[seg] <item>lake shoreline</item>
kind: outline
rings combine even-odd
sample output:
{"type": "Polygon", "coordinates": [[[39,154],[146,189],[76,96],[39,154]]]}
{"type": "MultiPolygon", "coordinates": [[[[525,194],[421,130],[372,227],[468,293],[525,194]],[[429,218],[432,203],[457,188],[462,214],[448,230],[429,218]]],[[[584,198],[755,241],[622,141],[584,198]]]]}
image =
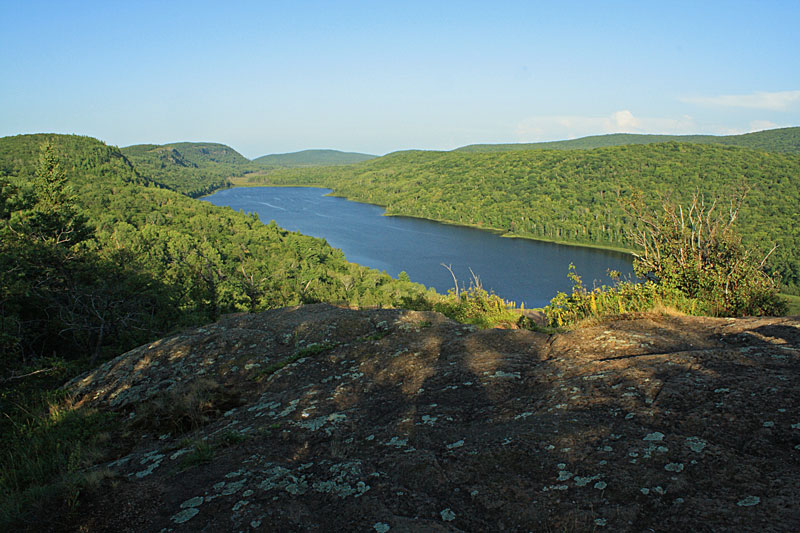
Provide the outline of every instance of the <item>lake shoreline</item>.
{"type": "MultiPolygon", "coordinates": [[[[392,217],[404,217],[435,222],[451,226],[472,228],[491,233],[506,238],[527,240],[574,247],[595,249],[620,253],[628,255],[633,259],[634,252],[629,249],[600,244],[571,242],[563,240],[542,238],[519,234],[496,228],[487,227],[474,224],[462,223],[406,214],[386,212],[388,206],[353,199],[337,192],[329,186],[301,184],[238,183],[232,180],[230,188],[269,187],[289,188],[293,187],[327,189],[332,191],[325,196],[339,197],[354,202],[384,208],[383,216],[392,217]]],[[[203,197],[213,195],[216,190],[203,197]]]]}
{"type": "Polygon", "coordinates": [[[282,228],[322,239],[345,254],[347,261],[385,272],[395,278],[404,270],[411,279],[444,294],[453,287],[452,277],[447,268],[452,267],[460,286],[469,284],[473,275],[479,276],[482,286],[506,300],[524,304],[527,309],[544,307],[559,292],[570,292],[572,287],[566,276],[572,263],[589,286],[613,285],[608,271],[620,271],[625,276],[633,276],[630,255],[621,251],[511,236],[500,230],[397,214],[387,214],[385,206],[352,200],[328,187],[312,186],[295,187],[291,186],[273,187],[263,184],[256,187],[233,187],[205,197],[203,201],[229,206],[235,210],[257,213],[263,223],[273,220],[282,228]]]}

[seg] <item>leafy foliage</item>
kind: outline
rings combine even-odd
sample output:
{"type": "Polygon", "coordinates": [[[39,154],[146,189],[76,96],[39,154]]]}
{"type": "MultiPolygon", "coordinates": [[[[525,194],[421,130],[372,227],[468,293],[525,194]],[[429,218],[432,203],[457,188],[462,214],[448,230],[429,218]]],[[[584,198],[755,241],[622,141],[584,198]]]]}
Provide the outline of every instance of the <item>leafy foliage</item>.
{"type": "Polygon", "coordinates": [[[634,254],[634,272],[646,280],[642,283],[621,282],[612,287],[603,287],[587,290],[571,264],[568,277],[574,282],[571,295],[560,292],[545,309],[545,315],[552,326],[572,325],[586,319],[633,312],[670,309],[689,314],[702,314],[715,316],[780,315],[787,311],[786,302],[779,297],[776,282],[764,269],[766,258],[759,260],[744,245],[733,227],[745,194],[730,198],[726,209],[717,201],[707,202],[702,195],[696,193],[687,208],[664,200],[661,214],[647,211],[639,193],[625,202],[626,211],[637,218],[639,225],[632,238],[642,251],[634,254]]]}
{"type": "Polygon", "coordinates": [[[88,253],[80,247],[87,245],[93,231],[80,207],[52,143],[45,140],[30,179],[17,181],[12,187],[5,187],[3,203],[8,206],[0,223],[0,266],[0,340],[3,350],[0,367],[32,363],[35,358],[67,353],[97,356],[101,347],[108,338],[128,339],[129,333],[138,329],[149,329],[147,324],[165,316],[157,310],[149,282],[128,266],[115,263],[115,254],[100,255],[88,253]]]}
{"type": "Polygon", "coordinates": [[[424,293],[425,288],[408,280],[396,281],[388,275],[347,262],[341,251],[331,248],[326,242],[261,223],[258,218],[196,201],[161,187],[141,175],[119,151],[90,138],[71,136],[18,136],[0,139],[0,168],[9,173],[2,177],[2,243],[0,247],[0,321],[6,371],[54,355],[69,359],[116,354],[180,326],[208,322],[227,312],[246,311],[321,301],[367,306],[400,304],[403,298],[424,293]],[[60,152],[57,162],[52,159],[52,147],[39,156],[41,142],[48,142],[60,152]]]}
{"type": "Polygon", "coordinates": [[[41,148],[38,162],[32,183],[33,187],[30,196],[19,199],[19,209],[15,211],[9,222],[8,228],[17,235],[21,233],[39,243],[53,245],[63,248],[83,242],[88,237],[90,232],[85,219],[78,211],[72,189],[67,182],[66,174],[62,168],[54,147],[51,142],[45,142],[41,148]]]}
{"type": "MultiPolygon", "coordinates": [[[[459,288],[458,281],[450,266],[442,264],[453,276],[455,286],[446,295],[428,294],[421,298],[405,298],[404,307],[417,310],[431,310],[439,312],[452,319],[463,323],[472,324],[484,328],[503,326],[515,327],[523,323],[521,310],[516,309],[515,303],[505,300],[492,292],[488,292],[483,288],[478,276],[473,273],[469,287],[459,288]]],[[[401,271],[400,278],[407,275],[401,271]]]]}
{"type": "Polygon", "coordinates": [[[660,216],[644,211],[641,200],[633,199],[627,203],[630,212],[636,215],[640,228],[632,238],[642,251],[635,254],[634,269],[637,275],[656,281],[663,287],[703,301],[711,314],[726,316],[781,314],[785,311],[785,305],[778,297],[777,284],[763,267],[774,248],[762,259],[755,258],[751,250],[745,248],[733,225],[738,217],[744,194],[731,198],[728,207],[717,201],[706,202],[704,196],[696,193],[687,208],[665,201],[660,216]]]}
{"type": "MultiPolygon", "coordinates": [[[[215,320],[220,314],[323,301],[363,305],[395,305],[407,298],[424,300],[425,288],[406,279],[398,281],[383,273],[349,263],[323,240],[285,231],[273,224],[263,225],[257,218],[210,205],[166,189],[154,179],[144,177],[119,150],[87,137],[52,135],[26,135],[0,139],[0,413],[3,452],[0,456],[0,529],[17,530],[23,527],[51,529],[46,518],[63,509],[74,510],[80,493],[90,484],[90,477],[80,472],[101,449],[108,421],[87,410],[73,410],[66,399],[48,392],[100,359],[117,354],[180,327],[215,320]]],[[[149,419],[154,425],[185,429],[202,423],[208,412],[228,402],[225,391],[211,383],[181,398],[166,397],[142,409],[151,409],[149,419]]],[[[207,456],[198,449],[197,460],[207,456]]]]}
{"type": "Polygon", "coordinates": [[[604,286],[589,289],[583,285],[582,280],[574,270],[574,265],[570,265],[568,276],[573,283],[571,294],[559,292],[544,309],[545,317],[550,325],[558,327],[572,326],[585,320],[596,319],[636,312],[673,311],[693,315],[705,314],[707,308],[701,300],[688,297],[678,290],[649,280],[642,283],[634,283],[630,281],[620,281],[612,287],[604,286]]]}
{"type": "Polygon", "coordinates": [[[494,327],[500,325],[515,325],[519,323],[521,315],[519,311],[515,311],[513,303],[506,301],[496,294],[488,292],[479,285],[473,285],[456,294],[452,291],[434,303],[432,309],[452,319],[463,323],[472,324],[485,328],[494,327]]]}

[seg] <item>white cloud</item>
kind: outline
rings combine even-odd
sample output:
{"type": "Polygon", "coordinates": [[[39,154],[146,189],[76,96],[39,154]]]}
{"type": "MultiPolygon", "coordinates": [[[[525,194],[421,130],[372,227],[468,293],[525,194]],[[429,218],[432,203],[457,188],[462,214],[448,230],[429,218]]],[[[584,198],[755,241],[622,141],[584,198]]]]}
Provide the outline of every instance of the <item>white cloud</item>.
{"type": "Polygon", "coordinates": [[[736,95],[722,95],[710,97],[688,97],[679,99],[684,102],[702,105],[759,109],[778,111],[786,111],[800,101],[800,91],[783,91],[781,92],[757,92],[752,94],[736,95]]]}
{"type": "Polygon", "coordinates": [[[616,129],[627,131],[633,131],[641,127],[641,121],[633,116],[631,112],[627,110],[621,110],[623,111],[618,111],[612,114],[612,120],[616,129]]]}
{"type": "Polygon", "coordinates": [[[755,120],[750,122],[749,127],[750,132],[767,130],[770,129],[774,129],[779,127],[779,125],[771,121],[767,120],[755,120]]]}
{"type": "Polygon", "coordinates": [[[783,125],[767,120],[752,120],[746,126],[740,127],[733,127],[716,124],[712,124],[694,133],[701,133],[724,136],[729,135],[738,135],[789,126],[783,125]]]}
{"type": "Polygon", "coordinates": [[[683,134],[696,133],[698,128],[692,117],[688,116],[678,118],[636,117],[630,110],[621,110],[613,113],[609,116],[594,117],[588,116],[542,116],[525,119],[518,124],[515,132],[519,142],[529,142],[568,139],[592,135],[618,133],[683,134]]]}

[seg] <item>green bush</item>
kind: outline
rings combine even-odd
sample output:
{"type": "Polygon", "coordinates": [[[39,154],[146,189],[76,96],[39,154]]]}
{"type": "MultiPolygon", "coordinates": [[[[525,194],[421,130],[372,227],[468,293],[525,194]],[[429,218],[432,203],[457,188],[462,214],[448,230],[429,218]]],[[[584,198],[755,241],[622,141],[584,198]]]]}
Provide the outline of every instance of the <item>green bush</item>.
{"type": "Polygon", "coordinates": [[[767,260],[775,247],[759,261],[754,250],[746,248],[733,226],[744,198],[744,194],[731,197],[727,205],[719,201],[707,202],[702,195],[696,193],[687,208],[662,200],[662,212],[656,213],[647,210],[639,194],[624,202],[626,210],[638,220],[632,239],[641,249],[634,256],[634,272],[645,281],[641,283],[619,282],[613,287],[586,289],[571,264],[568,276],[573,282],[572,294],[560,292],[544,310],[549,324],[560,327],[573,324],[583,319],[662,309],[671,309],[687,314],[700,314],[714,316],[775,315],[786,314],[787,304],[778,294],[779,282],[768,273],[767,260]]]}
{"type": "Polygon", "coordinates": [[[638,226],[633,233],[633,239],[641,251],[634,254],[634,270],[638,276],[657,283],[666,291],[676,291],[687,297],[702,301],[707,313],[716,316],[780,315],[786,312],[786,303],[778,296],[779,282],[767,271],[767,261],[777,245],[767,252],[760,252],[754,248],[746,248],[734,225],[747,192],[746,188],[741,194],[732,195],[727,202],[718,200],[707,201],[702,194],[695,193],[690,204],[684,206],[663,200],[661,213],[653,213],[646,210],[640,196],[635,196],[624,205],[638,220],[638,226]]]}
{"type": "Polygon", "coordinates": [[[702,314],[707,310],[701,302],[695,299],[686,297],[683,293],[651,281],[636,283],[629,281],[618,281],[614,287],[602,286],[589,290],[583,286],[581,278],[576,274],[574,265],[570,265],[568,276],[574,283],[570,295],[560,291],[543,310],[549,325],[557,327],[569,326],[587,319],[597,319],[610,316],[615,316],[633,312],[645,312],[657,310],[674,311],[686,314],[702,314]]]}
{"type": "Polygon", "coordinates": [[[460,290],[451,289],[446,296],[433,297],[432,309],[454,320],[464,323],[473,324],[483,328],[488,328],[500,325],[507,325],[519,323],[520,318],[520,312],[514,310],[514,303],[505,300],[496,294],[487,292],[482,286],[478,277],[474,275],[469,287],[460,290]]]}

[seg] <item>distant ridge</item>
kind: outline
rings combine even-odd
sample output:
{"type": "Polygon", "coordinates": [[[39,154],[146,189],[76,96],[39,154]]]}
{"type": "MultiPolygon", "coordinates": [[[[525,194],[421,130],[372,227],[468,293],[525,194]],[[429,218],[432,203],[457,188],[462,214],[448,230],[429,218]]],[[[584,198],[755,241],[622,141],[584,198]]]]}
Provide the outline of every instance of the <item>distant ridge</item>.
{"type": "Polygon", "coordinates": [[[800,153],[800,127],[788,127],[738,135],[721,136],[707,135],[664,135],[619,133],[615,134],[589,136],[571,140],[530,143],[486,144],[474,144],[458,148],[453,151],[470,152],[501,152],[521,150],[550,149],[562,150],[579,149],[589,149],[613,146],[650,144],[674,141],[701,144],[713,144],[735,146],[760,150],[769,152],[800,153]]]}
{"type": "Polygon", "coordinates": [[[220,188],[231,186],[230,178],[240,177],[246,174],[266,172],[280,168],[344,165],[375,159],[374,155],[328,149],[312,149],[291,153],[266,155],[251,161],[229,146],[220,143],[200,142],[179,142],[161,145],[151,144],[142,144],[125,147],[120,150],[134,165],[142,175],[168,188],[193,197],[202,196],[220,188]]]}
{"type": "Polygon", "coordinates": [[[246,172],[254,169],[252,162],[232,148],[224,144],[204,142],[179,142],[161,145],[151,144],[131,145],[120,150],[134,165],[141,174],[166,187],[181,193],[194,197],[200,196],[229,185],[228,178],[241,176],[246,172]]]}
{"type": "Polygon", "coordinates": [[[121,151],[128,157],[139,158],[145,156],[164,160],[180,166],[194,166],[199,168],[224,164],[246,164],[251,163],[248,159],[229,146],[220,143],[200,142],[179,142],[161,145],[149,144],[134,145],[122,148],[121,151]]]}
{"type": "Polygon", "coordinates": [[[377,156],[369,154],[350,152],[342,152],[337,150],[327,149],[310,149],[291,153],[265,155],[253,160],[254,163],[264,166],[276,166],[285,167],[308,166],[337,165],[350,164],[375,159],[377,156]]]}

